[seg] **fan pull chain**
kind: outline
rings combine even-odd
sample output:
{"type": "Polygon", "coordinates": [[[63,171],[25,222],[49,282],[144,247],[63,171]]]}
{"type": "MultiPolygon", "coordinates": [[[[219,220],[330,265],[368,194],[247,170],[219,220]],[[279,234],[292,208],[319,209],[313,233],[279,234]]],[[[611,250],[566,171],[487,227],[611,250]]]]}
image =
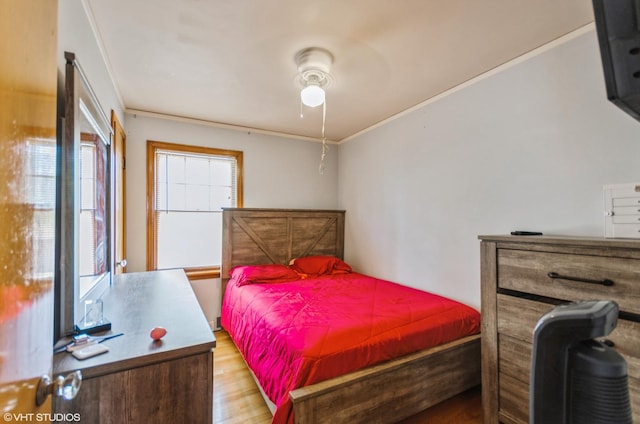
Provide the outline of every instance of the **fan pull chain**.
{"type": "Polygon", "coordinates": [[[322,129],[322,144],[321,157],[319,167],[319,174],[322,175],[324,174],[325,166],[324,162],[328,148],[326,141],[325,131],[326,113],[326,98],[323,104],[322,129]]]}

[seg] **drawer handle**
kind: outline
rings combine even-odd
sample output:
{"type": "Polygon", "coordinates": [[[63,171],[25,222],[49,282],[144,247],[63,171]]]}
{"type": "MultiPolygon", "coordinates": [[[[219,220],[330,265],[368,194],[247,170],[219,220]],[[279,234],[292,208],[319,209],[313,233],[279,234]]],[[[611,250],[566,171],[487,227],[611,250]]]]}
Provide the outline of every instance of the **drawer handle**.
{"type": "Polygon", "coordinates": [[[561,275],[555,272],[549,272],[547,277],[554,279],[560,279],[574,281],[587,283],[592,284],[596,284],[606,286],[610,286],[615,285],[613,281],[609,279],[596,280],[592,279],[574,277],[561,275]]]}

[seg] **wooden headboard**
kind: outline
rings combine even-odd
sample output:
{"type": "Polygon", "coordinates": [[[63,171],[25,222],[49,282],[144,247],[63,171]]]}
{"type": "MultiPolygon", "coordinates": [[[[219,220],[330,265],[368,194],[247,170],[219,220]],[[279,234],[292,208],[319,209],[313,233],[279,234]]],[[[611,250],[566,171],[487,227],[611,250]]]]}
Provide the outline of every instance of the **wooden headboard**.
{"type": "Polygon", "coordinates": [[[344,219],[345,211],[333,210],[278,209],[224,208],[223,213],[222,263],[221,276],[224,284],[229,278],[229,272],[234,266],[276,263],[287,265],[292,258],[314,255],[332,255],[343,259],[344,251],[344,219]]]}

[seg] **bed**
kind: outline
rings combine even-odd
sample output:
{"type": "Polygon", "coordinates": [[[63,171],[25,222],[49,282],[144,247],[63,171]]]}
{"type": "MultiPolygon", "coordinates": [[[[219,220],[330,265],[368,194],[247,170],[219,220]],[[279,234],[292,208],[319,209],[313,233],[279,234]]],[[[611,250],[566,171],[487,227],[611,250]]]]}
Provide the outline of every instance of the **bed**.
{"type": "Polygon", "coordinates": [[[222,323],[239,349],[265,395],[275,406],[273,423],[295,423],[354,422],[381,423],[397,422],[480,383],[479,314],[473,309],[444,298],[354,272],[343,260],[344,230],[344,211],[265,209],[225,209],[223,213],[223,298],[222,323]],[[397,314],[399,310],[411,311],[411,321],[397,314]],[[352,319],[364,324],[355,329],[347,322],[352,319]],[[365,302],[359,297],[366,292],[372,295],[365,302]],[[435,309],[421,307],[430,302],[435,309]],[[290,310],[291,305],[300,305],[297,310],[290,310]]]}

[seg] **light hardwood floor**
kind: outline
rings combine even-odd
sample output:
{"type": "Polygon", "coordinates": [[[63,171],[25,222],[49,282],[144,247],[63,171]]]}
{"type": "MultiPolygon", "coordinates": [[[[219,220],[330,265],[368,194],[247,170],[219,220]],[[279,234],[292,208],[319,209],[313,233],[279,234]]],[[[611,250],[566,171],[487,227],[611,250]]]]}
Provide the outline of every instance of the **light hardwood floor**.
{"type": "MultiPolygon", "coordinates": [[[[214,356],[214,408],[213,415],[215,424],[271,424],[271,415],[241,356],[226,332],[219,330],[216,334],[216,346],[214,356]]],[[[482,408],[480,387],[470,390],[401,422],[403,424],[482,424],[482,408]]]]}

